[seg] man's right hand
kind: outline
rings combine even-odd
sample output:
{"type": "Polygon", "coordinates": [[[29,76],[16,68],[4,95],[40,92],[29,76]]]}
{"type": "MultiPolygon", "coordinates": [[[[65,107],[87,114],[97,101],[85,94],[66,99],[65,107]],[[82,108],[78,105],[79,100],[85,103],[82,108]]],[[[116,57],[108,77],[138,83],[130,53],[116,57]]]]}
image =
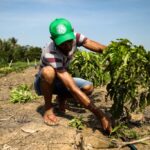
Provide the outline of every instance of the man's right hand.
{"type": "Polygon", "coordinates": [[[105,116],[100,119],[100,120],[103,130],[107,132],[109,134],[111,134],[112,130],[111,123],[110,119],[107,117],[105,116]]]}

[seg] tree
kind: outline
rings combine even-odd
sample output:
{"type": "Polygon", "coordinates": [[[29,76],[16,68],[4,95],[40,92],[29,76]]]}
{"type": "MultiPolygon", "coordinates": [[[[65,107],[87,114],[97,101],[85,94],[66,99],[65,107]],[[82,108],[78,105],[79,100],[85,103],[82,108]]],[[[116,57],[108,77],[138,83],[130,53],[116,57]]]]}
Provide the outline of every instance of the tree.
{"type": "Polygon", "coordinates": [[[37,47],[30,47],[26,50],[25,55],[25,57],[29,59],[29,61],[39,60],[41,55],[41,48],[37,47]]]}
{"type": "Polygon", "coordinates": [[[27,57],[30,61],[34,61],[35,59],[39,60],[40,59],[41,49],[42,48],[36,47],[26,46],[22,46],[18,44],[17,43],[17,39],[13,37],[6,40],[1,40],[0,38],[0,63],[8,63],[13,60],[13,62],[18,61],[26,61],[27,59],[27,57]]]}

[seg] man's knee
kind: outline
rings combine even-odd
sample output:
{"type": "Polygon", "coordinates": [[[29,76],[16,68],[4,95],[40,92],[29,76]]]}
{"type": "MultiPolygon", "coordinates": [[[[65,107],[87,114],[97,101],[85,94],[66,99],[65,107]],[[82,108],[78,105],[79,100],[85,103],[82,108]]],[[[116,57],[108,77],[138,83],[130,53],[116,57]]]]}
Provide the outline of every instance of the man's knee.
{"type": "Polygon", "coordinates": [[[50,82],[54,80],[56,75],[54,68],[50,67],[52,66],[47,66],[43,68],[42,67],[41,75],[42,79],[43,79],[50,82]]]}
{"type": "Polygon", "coordinates": [[[94,89],[93,85],[87,85],[83,87],[82,90],[85,94],[89,95],[92,94],[92,93],[94,89]]]}

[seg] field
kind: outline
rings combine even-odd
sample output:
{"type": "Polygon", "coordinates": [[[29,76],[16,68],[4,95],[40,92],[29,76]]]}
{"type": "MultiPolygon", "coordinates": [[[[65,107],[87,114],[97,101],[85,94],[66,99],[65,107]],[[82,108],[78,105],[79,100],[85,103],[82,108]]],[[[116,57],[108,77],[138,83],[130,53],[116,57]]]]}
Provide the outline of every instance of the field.
{"type": "MultiPolygon", "coordinates": [[[[57,104],[55,101],[55,94],[53,100],[55,104],[56,112],[59,117],[59,126],[48,126],[44,124],[42,119],[43,109],[43,97],[39,97],[32,101],[27,103],[18,103],[14,104],[9,102],[10,96],[10,91],[15,87],[22,84],[27,84],[32,88],[32,92],[34,93],[33,86],[34,76],[38,70],[32,67],[31,67],[23,71],[17,73],[13,72],[5,76],[0,78],[0,141],[0,149],[3,150],[51,150],[71,150],[76,149],[83,150],[112,149],[118,149],[116,148],[110,148],[111,141],[115,136],[108,137],[102,133],[101,127],[99,121],[88,111],[83,108],[77,106],[70,103],[68,103],[69,107],[66,114],[60,114],[57,109],[57,104]],[[83,130],[79,130],[75,128],[69,126],[69,122],[74,118],[80,116],[78,115],[82,115],[84,124],[83,130]]],[[[140,125],[130,124],[130,129],[134,134],[134,136],[139,136],[136,138],[142,138],[150,136],[150,107],[146,107],[144,111],[144,116],[145,120],[140,125]]],[[[106,103],[105,98],[107,94],[105,86],[101,87],[96,87],[90,99],[94,101],[96,105],[105,111],[109,110],[113,102],[109,100],[106,103]]],[[[150,149],[150,139],[141,143],[135,145],[139,150],[143,149],[148,150],[150,149]]],[[[127,147],[120,148],[124,150],[128,150],[131,148],[127,147]]],[[[123,141],[119,138],[116,138],[116,141],[123,141]]]]}

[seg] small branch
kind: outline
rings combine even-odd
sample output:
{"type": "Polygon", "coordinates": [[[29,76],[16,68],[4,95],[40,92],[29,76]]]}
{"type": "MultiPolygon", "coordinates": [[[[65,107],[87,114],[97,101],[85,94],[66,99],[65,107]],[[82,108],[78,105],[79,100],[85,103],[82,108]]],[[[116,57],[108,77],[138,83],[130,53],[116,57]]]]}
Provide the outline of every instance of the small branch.
{"type": "Polygon", "coordinates": [[[123,142],[122,145],[123,146],[131,144],[139,143],[143,141],[148,140],[150,139],[150,135],[149,137],[145,137],[145,138],[133,141],[129,142],[123,142]]]}
{"type": "Polygon", "coordinates": [[[129,142],[118,142],[114,140],[114,141],[111,142],[114,144],[117,148],[118,146],[118,150],[119,150],[123,147],[128,145],[142,142],[148,140],[150,140],[150,136],[137,140],[129,142]]]}

